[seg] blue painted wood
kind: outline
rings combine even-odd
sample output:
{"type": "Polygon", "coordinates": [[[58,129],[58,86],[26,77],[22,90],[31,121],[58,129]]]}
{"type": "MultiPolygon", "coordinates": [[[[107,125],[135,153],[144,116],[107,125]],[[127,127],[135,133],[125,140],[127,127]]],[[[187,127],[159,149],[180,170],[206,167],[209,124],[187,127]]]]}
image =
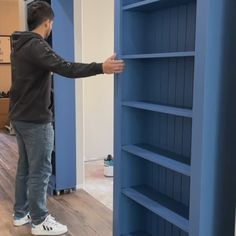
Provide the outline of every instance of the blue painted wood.
{"type": "Polygon", "coordinates": [[[124,236],[150,236],[152,235],[146,232],[133,232],[131,233],[121,235],[124,236]]]}
{"type": "MultiPolygon", "coordinates": [[[[185,156],[191,157],[191,144],[192,128],[192,121],[188,119],[184,119],[184,123],[182,131],[183,133],[183,142],[182,155],[185,156]]],[[[191,158],[190,161],[191,163],[191,158]]]]}
{"type": "MultiPolygon", "coordinates": [[[[195,28],[191,31],[189,26],[195,26],[195,20],[193,12],[196,8],[196,4],[195,1],[189,3],[158,10],[152,9],[154,10],[148,13],[137,11],[123,11],[123,31],[124,33],[122,37],[123,46],[122,50],[124,55],[149,54],[176,52],[194,52],[195,48],[195,28]],[[173,44],[174,40],[177,47],[173,48],[173,44]]],[[[177,1],[170,1],[174,5],[177,1]]]]}
{"type": "MultiPolygon", "coordinates": [[[[136,143],[140,143],[144,142],[148,140],[149,144],[155,145],[157,146],[161,144],[160,136],[162,136],[162,132],[164,135],[166,131],[162,129],[161,134],[159,134],[158,130],[159,125],[155,125],[159,123],[161,128],[161,122],[160,115],[150,112],[143,113],[142,111],[129,109],[127,108],[124,113],[125,115],[123,119],[125,125],[124,128],[124,132],[125,144],[136,143]]],[[[166,174],[164,169],[161,169],[162,174],[163,178],[159,178],[159,173],[157,166],[150,169],[153,170],[153,177],[149,177],[146,183],[151,183],[152,179],[156,175],[155,179],[160,181],[160,188],[162,192],[167,194],[166,186],[165,182],[168,177],[166,174]]],[[[134,175],[132,168],[126,171],[122,170],[123,173],[127,173],[132,172],[132,178],[136,179],[141,182],[140,177],[144,177],[142,176],[143,171],[139,169],[139,174],[134,175]]],[[[123,164],[128,168],[127,166],[137,166],[134,161],[129,163],[123,164]]],[[[177,187],[181,193],[181,187],[179,183],[177,187]]],[[[154,180],[152,188],[157,184],[154,180]]],[[[131,177],[126,176],[125,179],[130,179],[131,177]]],[[[147,168],[145,172],[151,172],[147,168]]],[[[144,168],[144,164],[138,166],[140,166],[144,168]]],[[[126,186],[132,186],[130,183],[126,186]]],[[[165,222],[162,224],[165,226],[165,222]]],[[[127,183],[127,181],[124,182],[127,183]]]]}
{"type": "MultiPolygon", "coordinates": [[[[167,192],[167,188],[164,182],[160,181],[161,174],[164,181],[167,177],[167,173],[170,172],[168,176],[173,176],[173,172],[169,171],[165,171],[165,169],[161,168],[157,165],[154,166],[149,162],[141,158],[137,158],[133,155],[129,154],[125,152],[122,156],[124,157],[123,162],[124,162],[122,170],[123,176],[123,186],[136,186],[141,184],[144,185],[148,185],[151,189],[160,192],[160,189],[164,195],[169,196],[167,192]],[[144,172],[147,175],[143,175],[144,172]]],[[[148,230],[146,231],[155,236],[154,232],[163,232],[163,234],[174,226],[170,226],[164,219],[158,218],[154,215],[149,212],[145,215],[141,212],[138,219],[136,219],[136,224],[133,221],[131,225],[136,225],[136,229],[140,229],[140,221],[142,222],[141,225],[146,226],[148,230]],[[154,223],[150,226],[150,222],[154,223]],[[155,228],[155,226],[157,231],[155,231],[155,228]]],[[[138,207],[133,208],[132,204],[132,211],[136,216],[129,215],[130,218],[137,217],[137,212],[138,207]]],[[[125,210],[124,212],[125,216],[129,210],[130,212],[130,201],[128,205],[123,206],[125,210]]],[[[126,219],[121,218],[128,224],[124,224],[128,227],[131,224],[129,218],[124,218],[126,219]]],[[[123,232],[129,232],[131,228],[129,228],[123,232]]],[[[171,189],[168,191],[173,192],[171,189]]],[[[172,181],[172,179],[169,180],[172,181]]]]}
{"type": "Polygon", "coordinates": [[[191,118],[192,116],[192,111],[187,109],[178,108],[174,107],[171,107],[154,104],[142,102],[136,102],[126,101],[128,102],[123,102],[122,105],[125,106],[140,109],[152,111],[157,112],[164,113],[172,115],[187,117],[191,118]]]}
{"type": "Polygon", "coordinates": [[[127,55],[123,55],[122,54],[121,59],[140,59],[163,58],[180,57],[192,57],[196,54],[195,53],[194,51],[191,51],[187,52],[179,52],[161,53],[145,54],[139,54],[127,55]]]}
{"type": "Polygon", "coordinates": [[[147,187],[143,186],[139,187],[133,188],[126,188],[122,191],[125,195],[146,208],[170,222],[174,224],[185,231],[187,233],[189,229],[188,212],[187,208],[184,207],[164,195],[160,193],[158,193],[147,187]]]}
{"type": "MultiPolygon", "coordinates": [[[[115,231],[115,236],[129,234],[130,232],[143,231],[150,235],[161,236],[217,236],[233,234],[234,205],[232,189],[233,183],[228,176],[233,175],[232,160],[229,155],[236,152],[231,137],[236,132],[232,121],[234,117],[232,103],[235,99],[235,71],[234,66],[236,52],[235,45],[230,43],[230,39],[236,38],[233,26],[236,16],[232,13],[236,2],[232,0],[222,1],[199,0],[186,2],[161,0],[159,1],[117,0],[118,7],[116,19],[119,23],[118,36],[120,57],[126,60],[126,71],[119,76],[115,89],[120,94],[116,98],[119,106],[116,110],[120,123],[116,126],[118,143],[117,148],[117,157],[120,169],[117,175],[120,185],[114,185],[119,191],[123,188],[133,190],[134,186],[145,184],[155,192],[159,192],[175,201],[184,205],[189,213],[189,233],[151,212],[143,198],[139,198],[139,204],[133,204],[137,199],[129,200],[121,194],[117,194],[115,200],[120,216],[120,231],[115,231]],[[122,146],[131,147],[141,143],[146,143],[160,149],[173,152],[184,157],[191,165],[191,176],[177,172],[156,163],[154,157],[137,158],[140,154],[129,151],[121,151],[122,146]],[[151,104],[193,110],[191,117],[175,116],[146,109],[121,105],[126,102],[151,104]],[[124,217],[127,211],[130,217],[124,217]],[[164,4],[162,8],[159,3],[164,4]]],[[[142,195],[147,196],[147,190],[142,195]]]]}
{"type": "Polygon", "coordinates": [[[182,231],[177,235],[184,236],[188,236],[189,234],[183,231],[182,231]]]}
{"type": "MultiPolygon", "coordinates": [[[[124,107],[124,110],[122,118],[122,145],[127,145],[131,143],[143,143],[142,140],[144,139],[144,135],[143,131],[144,123],[147,118],[147,116],[146,118],[141,110],[137,110],[133,111],[133,109],[126,107],[124,107]]],[[[123,146],[119,147],[122,148],[122,147],[123,146]]]]}
{"type": "Polygon", "coordinates": [[[178,50],[182,51],[185,50],[186,46],[186,39],[187,33],[186,28],[187,30],[186,24],[187,26],[187,20],[185,19],[189,19],[186,16],[187,9],[186,5],[182,5],[178,7],[178,27],[177,44],[178,50]]]}
{"type": "Polygon", "coordinates": [[[193,91],[192,87],[193,81],[193,70],[194,62],[193,58],[189,59],[182,60],[182,58],[175,58],[171,59],[151,59],[127,60],[126,62],[127,70],[122,74],[123,79],[124,87],[122,91],[122,96],[124,101],[143,101],[152,103],[156,103],[162,105],[177,106],[176,101],[176,87],[183,86],[183,81],[184,79],[184,88],[180,90],[183,94],[181,95],[183,99],[178,101],[179,107],[184,108],[192,109],[192,105],[193,97],[192,98],[193,91]],[[187,68],[188,73],[183,73],[183,69],[180,68],[187,68]],[[182,74],[176,73],[177,68],[182,74]],[[135,79],[135,87],[133,85],[134,77],[135,79]],[[177,74],[182,79],[178,79],[177,74]]]}
{"type": "MultiPolygon", "coordinates": [[[[115,87],[114,92],[114,135],[114,181],[114,190],[113,197],[114,195],[113,212],[113,236],[119,236],[123,234],[123,233],[132,232],[132,226],[134,231],[137,231],[136,223],[135,221],[133,227],[131,223],[128,219],[125,224],[123,221],[126,216],[130,218],[130,214],[136,213],[136,215],[143,214],[142,211],[138,211],[135,207],[131,208],[132,203],[129,204],[123,196],[121,191],[122,187],[122,181],[120,177],[120,174],[123,170],[122,166],[123,162],[123,156],[121,151],[122,143],[123,142],[121,128],[122,124],[121,122],[122,116],[121,109],[122,111],[121,98],[121,93],[123,86],[121,78],[120,80],[120,75],[115,75],[114,86],[115,87]],[[126,212],[123,210],[126,209],[126,212]]],[[[115,1],[115,49],[118,59],[122,53],[121,49],[121,45],[123,34],[121,27],[123,23],[123,16],[121,10],[121,1],[115,1]]],[[[139,223],[138,219],[137,223],[139,223]]]]}
{"type": "Polygon", "coordinates": [[[174,175],[174,183],[173,187],[174,185],[173,192],[173,199],[179,202],[180,200],[181,202],[181,193],[182,195],[181,189],[182,191],[181,186],[182,186],[181,177],[182,177],[179,173],[175,172],[174,175]]]}
{"type": "Polygon", "coordinates": [[[181,188],[181,202],[187,206],[189,207],[190,203],[190,178],[186,176],[182,175],[181,178],[181,184],[182,182],[181,186],[182,190],[181,188]]]}
{"type": "Polygon", "coordinates": [[[194,48],[195,50],[195,46],[196,28],[196,4],[193,3],[188,6],[186,14],[187,19],[186,26],[186,35],[185,46],[185,50],[192,50],[194,48]]]}
{"type": "MultiPolygon", "coordinates": [[[[177,45],[178,43],[176,39],[178,34],[178,10],[177,8],[173,8],[171,9],[170,10],[170,40],[169,51],[177,51],[177,45]]],[[[193,46],[192,48],[194,48],[193,46]]]]}
{"type": "Polygon", "coordinates": [[[150,11],[157,10],[163,8],[169,7],[177,5],[192,2],[190,1],[194,2],[194,0],[174,0],[176,1],[170,0],[138,0],[134,1],[124,1],[124,3],[123,10],[127,10],[144,11],[150,11]]]}
{"type": "MultiPolygon", "coordinates": [[[[149,145],[153,145],[157,147],[166,148],[168,151],[168,143],[162,142],[161,136],[166,134],[168,128],[171,134],[175,130],[174,126],[171,130],[169,126],[165,126],[165,129],[161,128],[162,126],[162,122],[165,122],[165,116],[170,118],[172,116],[163,115],[154,112],[144,111],[137,109],[133,109],[124,107],[122,114],[123,114],[122,121],[123,145],[135,144],[139,143],[148,142],[149,145]],[[166,147],[160,147],[165,143],[166,147]]],[[[161,192],[169,197],[171,192],[177,191],[179,197],[182,193],[182,188],[181,181],[174,182],[172,176],[174,176],[174,172],[171,172],[164,168],[161,168],[156,165],[152,166],[151,164],[147,165],[143,162],[137,160],[146,160],[143,158],[138,158],[133,155],[133,159],[122,152],[121,154],[123,165],[122,171],[123,175],[123,186],[133,186],[138,185],[141,183],[149,186],[157,191],[161,192]],[[146,176],[142,173],[150,173],[147,178],[143,178],[146,176]],[[167,181],[169,181],[171,188],[166,186],[167,181]]],[[[165,220],[161,219],[156,220],[155,216],[152,221],[158,222],[158,233],[165,233],[169,231],[173,226],[168,224],[165,220]]],[[[189,162],[189,157],[183,157],[183,162],[189,162]]],[[[190,120],[186,118],[181,118],[183,119],[182,124],[189,124],[189,122],[186,123],[185,119],[190,120]]],[[[173,144],[172,148],[177,149],[173,151],[175,152],[179,147],[173,144]]],[[[185,201],[180,197],[176,198],[180,202],[185,201]]],[[[188,192],[185,196],[189,196],[188,192]]],[[[156,232],[154,228],[152,232],[156,232]]]]}
{"type": "Polygon", "coordinates": [[[152,218],[153,213],[148,210],[134,201],[129,198],[123,194],[122,193],[123,206],[126,207],[125,214],[122,215],[122,220],[125,220],[123,221],[128,222],[124,225],[123,223],[123,229],[122,229],[125,233],[123,234],[126,234],[132,232],[138,232],[138,231],[150,233],[151,235],[151,228],[149,228],[147,227],[152,218]]]}
{"type": "MultiPolygon", "coordinates": [[[[54,77],[54,90],[55,112],[55,150],[56,156],[55,165],[55,177],[54,175],[55,186],[54,190],[74,189],[76,186],[76,146],[75,142],[76,138],[75,130],[75,81],[55,74],[54,77]]],[[[53,29],[53,49],[61,56],[70,61],[74,61],[74,34],[73,11],[73,0],[52,0],[52,6],[56,16],[53,29]]]]}
{"type": "Polygon", "coordinates": [[[235,1],[231,1],[217,0],[213,2],[199,0],[197,6],[196,53],[195,62],[194,101],[193,137],[192,138],[192,161],[191,188],[190,211],[190,235],[212,235],[216,236],[225,235],[234,235],[233,223],[234,225],[235,191],[236,181],[231,179],[235,175],[235,143],[235,136],[236,132],[235,121],[235,111],[234,107],[236,85],[235,82],[235,57],[236,53],[235,42],[236,37],[235,26],[235,1]]]}
{"type": "Polygon", "coordinates": [[[154,163],[170,169],[185,175],[190,176],[190,166],[184,163],[185,159],[180,156],[177,156],[176,154],[165,151],[155,148],[151,147],[148,145],[128,145],[130,146],[125,146],[122,148],[123,150],[142,158],[143,158],[154,163]]]}
{"type": "Polygon", "coordinates": [[[183,93],[184,99],[184,107],[193,107],[193,92],[194,74],[194,60],[189,58],[186,58],[184,61],[184,76],[183,74],[184,80],[184,95],[183,93]]]}

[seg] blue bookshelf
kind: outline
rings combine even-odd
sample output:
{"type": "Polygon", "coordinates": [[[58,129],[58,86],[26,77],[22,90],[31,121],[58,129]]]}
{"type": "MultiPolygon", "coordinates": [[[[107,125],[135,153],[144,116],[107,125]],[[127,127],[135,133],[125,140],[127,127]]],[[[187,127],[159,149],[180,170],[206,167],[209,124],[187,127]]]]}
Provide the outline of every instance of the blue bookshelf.
{"type": "Polygon", "coordinates": [[[115,175],[115,193],[114,236],[129,235],[151,235],[156,236],[173,235],[184,236],[189,234],[190,187],[191,163],[191,148],[193,105],[194,68],[195,48],[196,1],[168,1],[163,0],[129,1],[122,1],[116,1],[116,25],[117,35],[116,50],[121,58],[126,61],[126,71],[117,78],[115,86],[116,108],[116,119],[115,152],[116,156],[115,175]]]}
{"type": "MultiPolygon", "coordinates": [[[[63,192],[70,192],[76,189],[76,135],[75,104],[75,80],[68,79],[56,74],[53,75],[54,103],[54,117],[55,145],[52,157],[52,169],[53,169],[49,184],[48,191],[51,195],[56,194],[58,195],[63,192]]],[[[74,37],[73,0],[51,0],[51,5],[55,13],[56,17],[53,28],[52,35],[52,46],[55,51],[64,58],[69,61],[74,61],[74,37]]]]}
{"type": "Polygon", "coordinates": [[[221,121],[225,120],[224,111],[231,115],[232,110],[226,108],[225,98],[227,89],[232,90],[235,73],[232,63],[235,59],[236,49],[230,42],[229,37],[236,38],[233,28],[235,16],[233,12],[235,1],[215,0],[115,0],[115,49],[119,58],[125,60],[126,70],[115,78],[115,132],[114,153],[115,157],[114,174],[114,236],[212,236],[233,235],[235,202],[233,198],[232,182],[228,177],[234,173],[234,169],[224,162],[225,154],[229,164],[230,156],[227,146],[234,152],[232,140],[221,121]],[[227,138],[227,142],[222,141],[220,134],[227,138]],[[219,190],[226,188],[228,196],[219,190]],[[228,38],[227,45],[224,40],[224,36],[228,38]]]}

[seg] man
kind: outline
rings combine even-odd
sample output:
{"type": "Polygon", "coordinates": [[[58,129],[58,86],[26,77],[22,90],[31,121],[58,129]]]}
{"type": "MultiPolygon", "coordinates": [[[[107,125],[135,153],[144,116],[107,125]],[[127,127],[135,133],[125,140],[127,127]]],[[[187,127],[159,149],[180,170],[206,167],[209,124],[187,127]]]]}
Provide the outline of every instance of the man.
{"type": "Polygon", "coordinates": [[[124,68],[124,63],[120,60],[115,60],[115,55],[108,59],[103,63],[95,63],[87,64],[67,62],[53,51],[45,40],[49,36],[52,29],[54,14],[52,8],[46,2],[36,1],[29,6],[27,22],[29,28],[29,32],[17,32],[12,35],[13,49],[11,58],[12,64],[13,81],[10,93],[10,117],[16,134],[19,151],[19,158],[16,177],[15,190],[15,194],[14,217],[13,222],[15,226],[20,226],[28,223],[32,221],[32,227],[31,231],[33,235],[59,235],[67,232],[67,227],[56,221],[48,212],[46,205],[46,195],[49,178],[51,174],[51,155],[53,148],[54,140],[54,136],[52,124],[52,117],[50,97],[51,87],[51,72],[57,73],[65,77],[76,78],[86,77],[104,73],[109,74],[122,72],[124,68]]]}

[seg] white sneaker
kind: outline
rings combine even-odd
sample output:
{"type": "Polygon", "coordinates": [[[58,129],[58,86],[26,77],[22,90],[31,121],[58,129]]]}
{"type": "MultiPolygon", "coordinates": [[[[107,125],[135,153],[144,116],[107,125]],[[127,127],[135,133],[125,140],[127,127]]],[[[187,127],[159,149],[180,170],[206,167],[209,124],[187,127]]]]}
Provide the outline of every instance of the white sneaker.
{"type": "Polygon", "coordinates": [[[59,235],[64,234],[68,231],[67,226],[63,225],[58,222],[50,215],[48,215],[44,221],[41,224],[37,225],[32,225],[31,233],[34,235],[59,235]]]}
{"type": "MultiPolygon", "coordinates": [[[[21,218],[14,218],[13,220],[13,221],[14,226],[18,226],[16,227],[22,226],[26,224],[31,223],[31,218],[29,212],[25,217],[21,218]]],[[[14,217],[14,214],[13,216],[14,217]]]]}

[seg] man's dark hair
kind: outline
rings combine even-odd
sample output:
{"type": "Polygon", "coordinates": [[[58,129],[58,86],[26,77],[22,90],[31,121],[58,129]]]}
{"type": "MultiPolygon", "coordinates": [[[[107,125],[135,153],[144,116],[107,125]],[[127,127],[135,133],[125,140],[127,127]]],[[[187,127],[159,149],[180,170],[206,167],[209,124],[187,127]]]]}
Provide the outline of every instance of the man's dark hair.
{"type": "Polygon", "coordinates": [[[28,27],[30,32],[36,28],[40,25],[46,20],[53,20],[54,18],[54,13],[51,7],[47,2],[41,1],[35,1],[28,6],[27,21],[28,27]]]}

